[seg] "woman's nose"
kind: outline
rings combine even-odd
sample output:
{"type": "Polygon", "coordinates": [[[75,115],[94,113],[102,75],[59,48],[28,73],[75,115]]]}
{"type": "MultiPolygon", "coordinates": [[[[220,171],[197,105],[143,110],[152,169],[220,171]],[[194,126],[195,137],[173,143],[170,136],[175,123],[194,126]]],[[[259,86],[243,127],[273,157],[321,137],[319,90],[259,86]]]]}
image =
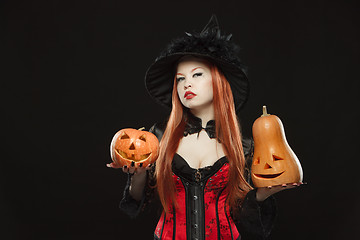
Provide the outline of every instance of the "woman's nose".
{"type": "Polygon", "coordinates": [[[185,82],[184,87],[185,90],[192,86],[190,82],[185,82]]]}

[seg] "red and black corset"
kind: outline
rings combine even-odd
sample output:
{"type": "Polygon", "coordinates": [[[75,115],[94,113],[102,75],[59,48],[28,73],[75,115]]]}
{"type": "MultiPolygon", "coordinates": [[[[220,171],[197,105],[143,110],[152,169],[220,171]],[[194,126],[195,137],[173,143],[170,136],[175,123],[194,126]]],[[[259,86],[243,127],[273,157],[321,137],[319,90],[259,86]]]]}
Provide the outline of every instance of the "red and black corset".
{"type": "Polygon", "coordinates": [[[226,187],[228,180],[228,175],[229,167],[227,158],[223,157],[216,161],[213,166],[197,169],[192,169],[180,155],[175,154],[172,165],[173,171],[173,177],[176,184],[178,208],[172,207],[167,215],[163,212],[157,225],[155,232],[155,239],[165,240],[170,239],[182,240],[191,239],[195,240],[200,239],[212,240],[221,239],[239,239],[239,233],[231,216],[229,207],[225,202],[228,193],[226,187]]]}

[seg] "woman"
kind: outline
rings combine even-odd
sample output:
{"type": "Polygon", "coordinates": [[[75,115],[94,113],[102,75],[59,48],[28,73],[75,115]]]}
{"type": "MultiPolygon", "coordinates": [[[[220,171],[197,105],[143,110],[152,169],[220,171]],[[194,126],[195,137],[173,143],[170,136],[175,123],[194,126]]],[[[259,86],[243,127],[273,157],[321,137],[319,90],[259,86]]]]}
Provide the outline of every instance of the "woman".
{"type": "MultiPolygon", "coordinates": [[[[146,175],[147,170],[154,170],[154,166],[150,167],[135,166],[134,162],[129,166],[124,166],[123,171],[129,173],[129,180],[120,207],[131,216],[136,216],[143,208],[151,190],[147,182],[155,178],[157,191],[164,210],[155,231],[154,239],[265,239],[271,231],[276,211],[274,201],[271,195],[290,186],[253,189],[247,181],[248,167],[251,163],[252,145],[251,141],[242,140],[236,113],[246,101],[248,93],[248,81],[240,61],[237,56],[237,46],[230,41],[230,36],[221,36],[216,18],[214,15],[201,33],[188,34],[184,38],[175,39],[148,70],[146,76],[146,86],[151,96],[162,105],[173,107],[164,132],[161,124],[155,124],[150,130],[161,140],[159,157],[156,162],[155,170],[146,175]]],[[[109,167],[118,168],[113,162],[109,167]]]]}

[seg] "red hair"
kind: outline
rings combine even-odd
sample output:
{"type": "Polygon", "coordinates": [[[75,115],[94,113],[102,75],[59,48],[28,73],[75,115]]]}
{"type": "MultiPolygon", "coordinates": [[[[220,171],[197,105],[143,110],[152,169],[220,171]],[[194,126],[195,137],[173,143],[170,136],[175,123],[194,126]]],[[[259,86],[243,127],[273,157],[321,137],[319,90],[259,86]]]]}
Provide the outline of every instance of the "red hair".
{"type": "MultiPolygon", "coordinates": [[[[214,64],[208,64],[211,71],[213,90],[213,100],[216,128],[216,135],[222,144],[226,156],[229,162],[229,181],[227,186],[228,190],[228,196],[227,201],[232,209],[237,210],[239,203],[251,188],[251,187],[244,178],[245,160],[242,146],[240,128],[238,120],[235,111],[233,97],[230,85],[224,76],[214,64]]],[[[177,91],[177,83],[175,77],[174,81],[172,95],[172,110],[168,121],[167,126],[160,143],[160,152],[158,160],[156,162],[156,168],[155,173],[157,184],[157,190],[163,207],[166,212],[173,204],[177,206],[175,195],[176,190],[172,175],[172,160],[175,154],[183,134],[185,125],[183,107],[179,99],[177,91]]]]}

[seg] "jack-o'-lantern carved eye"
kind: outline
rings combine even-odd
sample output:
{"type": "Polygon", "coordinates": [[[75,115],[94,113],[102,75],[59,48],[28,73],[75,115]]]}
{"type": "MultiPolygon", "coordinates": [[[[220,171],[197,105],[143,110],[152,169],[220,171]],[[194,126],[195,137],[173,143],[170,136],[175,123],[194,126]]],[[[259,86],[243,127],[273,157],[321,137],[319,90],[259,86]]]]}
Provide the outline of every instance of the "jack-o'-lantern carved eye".
{"type": "Polygon", "coordinates": [[[129,139],[130,137],[125,133],[119,138],[122,139],[129,139]]]}
{"type": "Polygon", "coordinates": [[[146,135],[143,135],[139,137],[139,139],[145,142],[146,142],[146,135]]]}
{"type": "Polygon", "coordinates": [[[284,159],[278,156],[274,155],[273,156],[273,160],[276,161],[282,160],[284,159]]]}

